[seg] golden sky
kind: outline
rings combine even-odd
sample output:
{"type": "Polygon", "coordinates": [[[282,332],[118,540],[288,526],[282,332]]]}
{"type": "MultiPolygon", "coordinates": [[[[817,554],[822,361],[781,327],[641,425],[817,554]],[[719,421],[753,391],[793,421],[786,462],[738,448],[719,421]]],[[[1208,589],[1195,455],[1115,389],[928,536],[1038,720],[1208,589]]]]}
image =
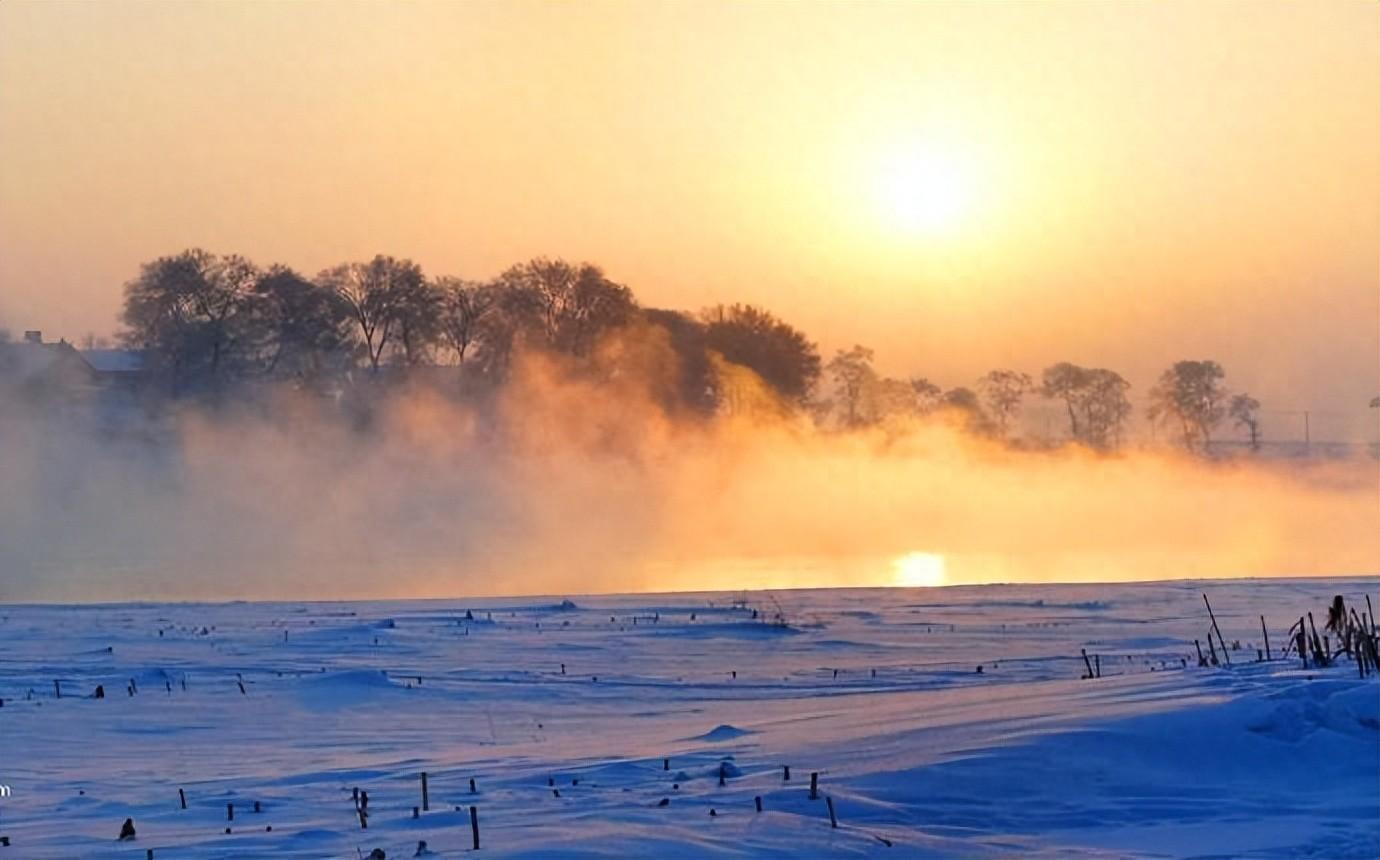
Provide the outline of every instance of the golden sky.
{"type": "Polygon", "coordinates": [[[1061,358],[1120,369],[1143,391],[1160,367],[1180,357],[1216,357],[1270,408],[1363,409],[1380,385],[1380,6],[1369,3],[890,3],[44,3],[0,2],[0,324],[75,337],[114,330],[122,286],[142,261],[192,245],[291,264],[306,272],[380,251],[414,258],[430,272],[483,278],[534,254],[596,260],[649,304],[695,309],[724,299],[763,303],[807,329],[827,351],[860,342],[876,348],[883,369],[963,385],[994,365],[1038,369],[1061,358]]]}

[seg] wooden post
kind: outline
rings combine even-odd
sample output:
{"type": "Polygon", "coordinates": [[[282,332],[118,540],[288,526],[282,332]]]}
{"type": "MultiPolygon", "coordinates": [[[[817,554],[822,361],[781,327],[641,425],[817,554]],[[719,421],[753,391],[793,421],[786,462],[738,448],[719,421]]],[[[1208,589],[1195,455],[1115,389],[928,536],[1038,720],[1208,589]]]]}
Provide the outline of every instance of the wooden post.
{"type": "Polygon", "coordinates": [[[826,801],[831,823],[831,828],[836,829],[838,828],[838,824],[833,802],[831,797],[826,797],[826,801]]]}
{"type": "Polygon", "coordinates": [[[783,765],[783,782],[790,782],[790,765],[783,765]]]}
{"type": "Polygon", "coordinates": [[[1199,640],[1196,639],[1194,641],[1196,651],[1197,649],[1198,662],[1199,666],[1204,666],[1205,662],[1202,654],[1199,640]]]}
{"type": "Polygon", "coordinates": [[[472,776],[469,780],[469,790],[471,794],[476,794],[476,784],[475,780],[472,776]]]}
{"type": "Polygon", "coordinates": [[[181,809],[186,810],[187,808],[187,804],[184,790],[181,788],[178,789],[181,809]]]}
{"type": "Polygon", "coordinates": [[[470,820],[472,832],[473,850],[479,850],[480,846],[480,837],[477,808],[472,804],[469,809],[470,815],[470,820]]]}
{"type": "Polygon", "coordinates": [[[234,821],[234,807],[233,803],[227,803],[227,821],[234,821]]]}
{"type": "Polygon", "coordinates": [[[412,819],[418,819],[420,811],[418,806],[412,806],[412,819]]]}
{"type": "Polygon", "coordinates": [[[261,813],[261,802],[256,799],[253,803],[253,813],[261,813]]]}
{"type": "Polygon", "coordinates": [[[812,800],[818,799],[817,785],[818,781],[818,772],[811,772],[811,782],[809,798],[812,800]]]}
{"type": "Polygon", "coordinates": [[[1213,629],[1215,630],[1219,642],[1223,648],[1223,657],[1227,665],[1231,665],[1226,642],[1215,619],[1215,615],[1212,610],[1206,594],[1203,592],[1203,599],[1208,610],[1213,629]]]}
{"type": "Polygon", "coordinates": [[[1215,666],[1220,664],[1219,663],[1211,629],[1207,635],[1210,648],[1211,663],[1215,666]]]}
{"type": "Polygon", "coordinates": [[[1100,655],[1094,655],[1095,667],[1095,674],[1097,678],[1100,678],[1100,655]]]}
{"type": "Polygon", "coordinates": [[[60,681],[55,679],[54,682],[55,698],[61,699],[60,681]]]}
{"type": "Polygon", "coordinates": [[[1080,649],[1080,651],[1084,660],[1087,671],[1086,679],[1090,679],[1094,677],[1093,668],[1085,649],[1080,649]]]}
{"type": "Polygon", "coordinates": [[[421,782],[422,811],[429,811],[428,773],[422,772],[420,776],[421,782]]]}
{"type": "Polygon", "coordinates": [[[1260,617],[1262,632],[1264,638],[1266,659],[1268,660],[1272,660],[1267,628],[1263,614],[1260,617]]]}
{"type": "Polygon", "coordinates": [[[669,758],[663,758],[663,771],[669,771],[669,758]]]}
{"type": "Polygon", "coordinates": [[[1368,610],[1370,633],[1373,638],[1376,634],[1374,621],[1375,617],[1369,594],[1365,595],[1368,610]]]}
{"type": "Polygon", "coordinates": [[[762,810],[762,800],[761,796],[755,796],[754,800],[755,804],[756,812],[761,814],[762,810]]]}

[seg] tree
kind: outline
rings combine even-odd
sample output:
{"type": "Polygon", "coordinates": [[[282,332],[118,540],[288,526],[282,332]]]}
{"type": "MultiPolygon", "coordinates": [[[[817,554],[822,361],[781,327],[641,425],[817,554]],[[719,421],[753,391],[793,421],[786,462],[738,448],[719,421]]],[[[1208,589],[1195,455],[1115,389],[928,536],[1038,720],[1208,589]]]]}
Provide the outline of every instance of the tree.
{"type": "Polygon", "coordinates": [[[815,345],[804,334],[765,310],[748,305],[736,304],[727,307],[720,305],[702,312],[708,347],[730,362],[751,369],[772,389],[784,398],[797,403],[804,403],[820,373],[820,359],[815,345]]]}
{"type": "Polygon", "coordinates": [[[844,420],[845,426],[856,427],[870,421],[865,401],[878,379],[872,367],[873,350],[856,344],[850,351],[839,350],[825,368],[831,379],[845,411],[844,420]]]}
{"type": "Polygon", "coordinates": [[[438,278],[434,285],[439,297],[439,312],[437,321],[441,338],[455,354],[457,363],[463,366],[468,351],[480,338],[484,318],[496,305],[497,298],[495,288],[489,285],[474,283],[451,277],[438,278]]]}
{"type": "Polygon", "coordinates": [[[174,256],[160,258],[141,267],[140,275],[125,285],[122,340],[128,345],[148,351],[154,368],[168,375],[175,392],[186,384],[206,379],[215,386],[253,352],[250,338],[254,331],[251,314],[253,287],[260,275],[255,265],[238,255],[218,256],[201,249],[191,249],[174,256]]]}
{"type": "Polygon", "coordinates": [[[1186,360],[1177,362],[1162,373],[1157,383],[1150,391],[1150,405],[1146,413],[1152,421],[1163,424],[1178,423],[1185,449],[1206,451],[1210,443],[1212,431],[1226,415],[1229,394],[1223,384],[1224,372],[1218,362],[1207,360],[1186,360]]]}
{"type": "Polygon", "coordinates": [[[943,388],[924,377],[915,377],[908,381],[914,395],[917,411],[924,414],[934,410],[939,405],[943,395],[943,388]]]}
{"type": "Polygon", "coordinates": [[[318,276],[318,283],[336,293],[345,304],[357,329],[371,367],[376,372],[379,368],[384,354],[392,339],[411,317],[417,300],[417,289],[425,283],[420,267],[410,261],[379,255],[368,263],[347,263],[325,271],[318,276]]]}
{"type": "Polygon", "coordinates": [[[1118,448],[1121,444],[1123,425],[1133,412],[1132,406],[1126,394],[1131,384],[1114,371],[1101,368],[1095,368],[1088,371],[1086,392],[1083,404],[1085,417],[1084,426],[1084,440],[1093,447],[1105,450],[1118,448]]]}
{"type": "Polygon", "coordinates": [[[600,268],[589,263],[571,264],[563,260],[536,258],[526,263],[515,265],[498,277],[496,284],[504,294],[500,306],[517,332],[533,345],[576,357],[587,356],[603,333],[630,322],[637,309],[631,290],[608,279],[600,268]]]}
{"type": "Polygon", "coordinates": [[[923,414],[922,406],[916,390],[909,381],[886,377],[874,379],[871,388],[870,405],[876,419],[883,420],[899,416],[914,416],[923,414]]]}
{"type": "Polygon", "coordinates": [[[963,428],[967,431],[976,435],[990,436],[994,433],[996,426],[984,411],[978,396],[973,390],[965,387],[958,387],[945,392],[938,403],[940,408],[960,418],[963,428]]]}
{"type": "Polygon", "coordinates": [[[978,388],[991,416],[995,419],[1000,435],[1006,437],[1011,423],[1019,413],[1024,396],[1035,389],[1030,375],[1015,370],[991,370],[978,381],[978,388]]]}
{"type": "Polygon", "coordinates": [[[1117,447],[1120,443],[1122,427],[1133,410],[1126,395],[1131,385],[1114,371],[1100,368],[1085,368],[1065,361],[1046,368],[1042,375],[1041,393],[1045,398],[1061,400],[1065,405],[1069,421],[1071,438],[1091,447],[1104,450],[1117,447]]]}
{"type": "Polygon", "coordinates": [[[1259,414],[1260,402],[1244,392],[1231,397],[1228,413],[1236,426],[1248,432],[1250,445],[1253,451],[1258,451],[1260,446],[1260,423],[1259,414]]]}
{"type": "Polygon", "coordinates": [[[422,278],[418,267],[416,278],[408,277],[401,280],[398,287],[399,295],[396,303],[397,337],[395,346],[405,366],[413,367],[430,361],[433,348],[443,340],[443,334],[441,328],[442,294],[422,278]]]}
{"type": "Polygon", "coordinates": [[[1068,362],[1061,362],[1045,369],[1042,376],[1041,393],[1045,398],[1063,400],[1069,421],[1071,439],[1082,439],[1082,429],[1079,423],[1079,409],[1076,405],[1081,402],[1086,385],[1088,370],[1068,362]]]}
{"type": "Polygon", "coordinates": [[[705,326],[690,315],[678,311],[659,309],[644,309],[641,316],[651,325],[660,328],[667,333],[669,344],[678,361],[678,396],[681,403],[701,413],[709,414],[718,406],[720,393],[707,349],[705,326]]]}
{"type": "Polygon", "coordinates": [[[350,310],[336,293],[308,280],[289,268],[275,265],[262,275],[254,285],[254,319],[260,330],[257,340],[263,346],[262,369],[269,374],[307,380],[318,378],[333,364],[342,364],[349,359],[350,338],[346,328],[350,319],[350,310]]]}

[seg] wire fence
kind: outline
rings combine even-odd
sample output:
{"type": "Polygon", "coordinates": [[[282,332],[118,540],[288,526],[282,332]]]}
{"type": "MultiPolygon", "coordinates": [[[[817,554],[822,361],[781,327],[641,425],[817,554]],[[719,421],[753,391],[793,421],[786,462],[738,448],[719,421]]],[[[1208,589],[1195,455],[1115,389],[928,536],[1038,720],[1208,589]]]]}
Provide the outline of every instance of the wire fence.
{"type": "MultiPolygon", "coordinates": [[[[1263,409],[1259,411],[1259,444],[1262,451],[1288,456],[1346,457],[1367,454],[1380,457],[1380,408],[1351,410],[1263,409]]],[[[1061,442],[1070,438],[1067,414],[1058,405],[1037,400],[1028,404],[1023,413],[1022,432],[1030,438],[1061,442]]],[[[1179,446],[1179,438],[1175,430],[1149,422],[1139,408],[1123,428],[1122,444],[1134,447],[1179,446]]],[[[1213,448],[1218,449],[1249,448],[1250,436],[1246,429],[1236,426],[1229,418],[1223,420],[1214,433],[1213,448]]]]}

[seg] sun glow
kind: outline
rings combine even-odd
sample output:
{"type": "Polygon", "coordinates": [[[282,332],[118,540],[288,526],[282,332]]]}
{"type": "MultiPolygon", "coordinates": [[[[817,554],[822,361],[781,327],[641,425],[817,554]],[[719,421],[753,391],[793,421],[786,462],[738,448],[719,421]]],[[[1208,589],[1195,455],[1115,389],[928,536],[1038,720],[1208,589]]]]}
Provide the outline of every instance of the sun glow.
{"type": "Polygon", "coordinates": [[[931,145],[909,145],[882,159],[875,183],[877,202],[884,216],[895,226],[907,232],[933,234],[948,232],[958,227],[971,215],[975,201],[975,176],[971,160],[960,150],[931,145]]]}
{"type": "Polygon", "coordinates": [[[945,585],[945,561],[943,555],[921,552],[913,552],[892,560],[893,577],[892,584],[898,587],[933,587],[945,585]]]}

